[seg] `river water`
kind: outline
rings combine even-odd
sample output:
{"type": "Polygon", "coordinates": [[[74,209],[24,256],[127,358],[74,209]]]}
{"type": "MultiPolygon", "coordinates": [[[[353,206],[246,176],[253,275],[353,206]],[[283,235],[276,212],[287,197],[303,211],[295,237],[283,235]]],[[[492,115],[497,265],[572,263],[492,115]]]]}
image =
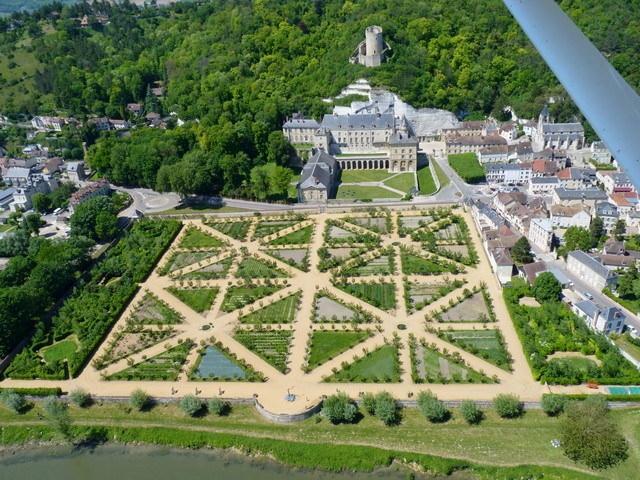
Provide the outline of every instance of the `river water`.
{"type": "MultiPolygon", "coordinates": [[[[189,480],[204,479],[237,480],[361,480],[369,479],[390,480],[407,480],[408,470],[390,468],[370,473],[333,473],[289,468],[270,461],[217,451],[191,451],[150,447],[136,447],[108,445],[89,450],[85,449],[77,451],[61,447],[48,449],[20,450],[14,454],[6,453],[0,460],[0,480],[189,480]]],[[[468,478],[456,475],[455,478],[468,478]]]]}

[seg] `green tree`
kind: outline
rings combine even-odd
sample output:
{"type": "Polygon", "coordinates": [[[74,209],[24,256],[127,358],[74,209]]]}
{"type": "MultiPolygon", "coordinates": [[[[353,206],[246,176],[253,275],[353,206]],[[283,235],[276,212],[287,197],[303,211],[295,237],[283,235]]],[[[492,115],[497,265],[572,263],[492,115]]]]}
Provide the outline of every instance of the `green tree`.
{"type": "Polygon", "coordinates": [[[0,400],[6,408],[18,414],[22,412],[26,404],[24,396],[12,390],[5,390],[0,393],[0,400]]]}
{"type": "Polygon", "coordinates": [[[45,398],[42,404],[43,409],[47,415],[48,422],[55,430],[62,434],[64,438],[68,440],[72,438],[72,433],[71,429],[72,425],[72,421],[69,412],[68,405],[57,397],[52,395],[45,398]]]}
{"type": "Polygon", "coordinates": [[[326,398],[323,403],[322,415],[332,423],[352,423],[356,417],[357,409],[347,394],[343,392],[339,392],[326,398]]]}
{"type": "Polygon", "coordinates": [[[274,131],[269,134],[267,152],[267,159],[269,163],[274,163],[279,166],[288,167],[291,154],[291,146],[288,141],[283,135],[281,131],[274,131]]]}
{"type": "Polygon", "coordinates": [[[81,408],[84,408],[92,404],[92,399],[91,394],[81,387],[77,387],[69,393],[69,398],[71,402],[81,408]]]}
{"type": "Polygon", "coordinates": [[[534,282],[533,290],[535,298],[541,303],[556,301],[560,300],[560,298],[562,291],[562,287],[560,283],[551,272],[544,272],[537,276],[534,282]]]}
{"type": "Polygon", "coordinates": [[[592,248],[597,246],[601,239],[605,234],[604,223],[602,219],[597,215],[592,221],[589,228],[592,238],[592,248]]]}
{"type": "Polygon", "coordinates": [[[270,181],[270,185],[273,190],[285,198],[287,198],[288,194],[288,190],[290,185],[293,178],[293,172],[290,168],[284,167],[276,166],[272,174],[270,181]]]}
{"type": "Polygon", "coordinates": [[[519,398],[515,395],[511,394],[499,394],[492,400],[493,407],[498,415],[503,418],[516,418],[522,414],[522,405],[519,398]]]}
{"type": "Polygon", "coordinates": [[[483,413],[478,407],[475,401],[471,400],[463,400],[460,405],[460,413],[467,423],[472,424],[476,424],[480,423],[483,417],[483,413]]]}
{"type": "Polygon", "coordinates": [[[609,417],[606,399],[600,395],[592,396],[581,402],[572,402],[565,407],[566,414],[562,420],[560,427],[560,436],[562,447],[565,453],[571,460],[584,463],[591,469],[605,469],[613,466],[625,460],[628,456],[629,444],[613,420],[609,417]]]}
{"type": "Polygon", "coordinates": [[[555,394],[543,394],[541,404],[542,410],[549,416],[556,416],[563,412],[567,401],[567,397],[563,395],[555,394]]]}
{"type": "Polygon", "coordinates": [[[438,400],[437,396],[430,391],[421,391],[418,396],[417,401],[418,405],[426,419],[433,423],[438,423],[446,421],[449,417],[449,413],[442,401],[438,400]]]}
{"type": "Polygon", "coordinates": [[[36,212],[43,213],[47,213],[51,211],[52,205],[51,197],[43,193],[37,193],[33,195],[32,200],[33,207],[36,212]]]}
{"type": "Polygon", "coordinates": [[[192,394],[183,396],[179,403],[179,407],[183,412],[191,417],[194,417],[198,415],[202,412],[204,405],[201,399],[192,394]]]}
{"type": "Polygon", "coordinates": [[[613,232],[616,237],[617,241],[622,241],[626,232],[626,224],[625,220],[621,219],[616,222],[615,227],[613,232]]]}
{"type": "Polygon", "coordinates": [[[511,255],[513,259],[516,263],[523,264],[527,264],[532,262],[534,258],[531,250],[531,246],[528,240],[524,235],[519,239],[518,239],[511,251],[511,255]]]}
{"type": "Polygon", "coordinates": [[[635,262],[632,262],[627,271],[618,276],[617,291],[621,298],[625,298],[634,295],[634,284],[638,279],[639,273],[635,262]]]}
{"type": "Polygon", "coordinates": [[[251,171],[250,176],[251,188],[253,193],[256,198],[262,200],[266,199],[269,192],[270,184],[270,169],[265,165],[254,167],[251,171]]]}
{"type": "Polygon", "coordinates": [[[207,407],[209,413],[219,416],[227,415],[230,410],[230,404],[222,399],[217,397],[214,397],[209,400],[207,407]]]}
{"type": "Polygon", "coordinates": [[[138,388],[133,390],[130,395],[129,399],[129,403],[135,410],[141,411],[149,407],[151,403],[151,397],[143,390],[138,388]]]}
{"type": "Polygon", "coordinates": [[[564,236],[565,246],[565,250],[567,253],[577,249],[585,251],[588,251],[592,248],[594,241],[593,237],[590,231],[582,227],[571,226],[566,231],[564,236]]]}
{"type": "Polygon", "coordinates": [[[71,233],[74,236],[84,236],[97,241],[101,241],[105,240],[115,233],[113,225],[117,225],[117,214],[111,198],[106,196],[95,196],[78,205],[70,219],[71,233]]]}
{"type": "Polygon", "coordinates": [[[41,218],[41,215],[37,213],[27,215],[24,219],[24,222],[26,229],[36,235],[38,235],[40,230],[44,223],[41,218]]]}

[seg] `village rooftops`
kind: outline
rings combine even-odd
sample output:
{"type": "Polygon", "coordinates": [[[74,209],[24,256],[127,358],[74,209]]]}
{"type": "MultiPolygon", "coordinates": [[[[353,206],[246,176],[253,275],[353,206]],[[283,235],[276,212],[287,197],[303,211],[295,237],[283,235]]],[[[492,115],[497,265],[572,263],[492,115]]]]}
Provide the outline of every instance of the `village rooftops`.
{"type": "Polygon", "coordinates": [[[574,250],[567,255],[573,258],[583,265],[585,266],[602,278],[609,278],[615,276],[615,273],[596,259],[592,257],[586,253],[580,250],[574,250]]]}
{"type": "Polygon", "coordinates": [[[403,144],[408,145],[418,145],[418,141],[413,137],[407,135],[405,134],[397,133],[390,136],[389,140],[389,144],[392,145],[398,144],[397,145],[403,144]]]}
{"type": "Polygon", "coordinates": [[[607,200],[608,197],[606,193],[596,187],[589,188],[576,190],[568,189],[564,187],[559,187],[555,189],[556,194],[560,200],[577,200],[581,199],[598,200],[607,200]]]}
{"type": "Polygon", "coordinates": [[[485,136],[460,136],[450,137],[447,142],[449,144],[456,144],[474,146],[480,146],[487,145],[485,146],[500,145],[506,145],[508,144],[507,140],[502,137],[498,135],[489,135],[485,136]]]}
{"type": "Polygon", "coordinates": [[[316,130],[319,126],[318,122],[314,119],[293,118],[286,121],[283,126],[283,129],[295,129],[299,128],[312,129],[316,130]]]}

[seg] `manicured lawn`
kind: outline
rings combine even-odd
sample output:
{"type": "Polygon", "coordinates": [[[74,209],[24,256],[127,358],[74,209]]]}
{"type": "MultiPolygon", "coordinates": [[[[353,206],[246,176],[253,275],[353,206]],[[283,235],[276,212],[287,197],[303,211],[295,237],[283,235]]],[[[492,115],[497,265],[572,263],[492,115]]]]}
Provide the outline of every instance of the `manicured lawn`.
{"type": "Polygon", "coordinates": [[[270,242],[269,241],[269,245],[297,245],[308,244],[311,240],[314,228],[312,224],[308,226],[303,228],[275,239],[270,242]]]}
{"type": "Polygon", "coordinates": [[[278,370],[284,374],[287,370],[287,361],[289,346],[293,332],[289,330],[282,331],[237,331],[234,337],[237,341],[255,353],[278,370]]]}
{"type": "Polygon", "coordinates": [[[358,283],[336,284],[337,287],[354,296],[376,307],[387,311],[395,308],[396,304],[395,283],[376,283],[358,283]]]}
{"type": "Polygon", "coordinates": [[[434,165],[434,169],[436,173],[436,175],[440,183],[441,188],[442,188],[450,183],[450,179],[444,172],[440,166],[436,161],[433,161],[434,165]]]}
{"type": "Polygon", "coordinates": [[[443,339],[452,343],[460,348],[480,357],[493,364],[508,371],[511,371],[511,363],[509,354],[499,340],[497,330],[489,329],[491,330],[467,330],[441,331],[441,335],[443,339]]]}
{"type": "Polygon", "coordinates": [[[448,156],[449,163],[453,170],[460,176],[462,180],[468,183],[476,183],[484,180],[485,176],[484,169],[478,161],[475,153],[466,153],[462,154],[452,154],[448,156]]]}
{"type": "Polygon", "coordinates": [[[208,222],[207,225],[237,240],[244,240],[246,237],[249,229],[251,225],[251,221],[224,221],[222,222],[208,222]]]}
{"type": "Polygon", "coordinates": [[[400,379],[397,347],[386,345],[375,350],[368,355],[354,362],[325,380],[329,382],[398,382],[400,379]]]}
{"type": "Polygon", "coordinates": [[[110,376],[109,380],[141,380],[164,381],[174,381],[179,375],[186,360],[192,345],[188,343],[183,343],[175,347],[149,359],[110,376]]]}
{"type": "Polygon", "coordinates": [[[220,247],[223,245],[222,241],[210,235],[195,228],[188,229],[179,246],[179,248],[189,249],[192,248],[203,248],[220,247]]]}
{"type": "Polygon", "coordinates": [[[310,368],[314,368],[332,359],[336,356],[360,343],[369,337],[369,333],[365,331],[324,331],[316,330],[311,335],[311,347],[308,362],[310,368]]]}
{"type": "Polygon", "coordinates": [[[359,267],[355,268],[354,274],[357,276],[384,275],[388,275],[392,273],[391,263],[391,259],[387,255],[383,255],[378,257],[359,267]]]}
{"type": "Polygon", "coordinates": [[[418,170],[417,174],[418,178],[419,190],[422,195],[428,195],[433,194],[436,190],[436,184],[431,173],[429,166],[424,166],[418,170]]]}
{"type": "Polygon", "coordinates": [[[7,232],[15,228],[15,226],[7,224],[0,224],[0,233],[3,232],[7,232]]]}
{"type": "Polygon", "coordinates": [[[221,306],[221,311],[228,312],[238,309],[257,301],[276,292],[283,287],[253,286],[232,286],[228,288],[221,306]]]}
{"type": "Polygon", "coordinates": [[[298,292],[276,301],[270,305],[266,306],[240,318],[240,323],[257,324],[285,324],[292,323],[295,319],[301,294],[302,293],[298,292]]]}
{"type": "Polygon", "coordinates": [[[384,180],[384,185],[407,193],[412,189],[410,188],[416,187],[415,182],[415,177],[413,173],[400,173],[402,174],[397,174],[393,177],[385,181],[384,180]]]}
{"type": "Polygon", "coordinates": [[[343,170],[341,176],[341,183],[352,183],[375,182],[381,182],[393,175],[386,170],[343,170]]]}
{"type": "Polygon", "coordinates": [[[172,294],[195,311],[201,313],[208,311],[214,303],[216,297],[219,292],[219,288],[197,289],[179,289],[172,287],[165,289],[172,294]]]}
{"type": "Polygon", "coordinates": [[[399,195],[383,188],[375,186],[345,185],[344,184],[339,186],[336,198],[339,199],[353,199],[351,200],[362,199],[393,198],[400,198],[399,195]]]}
{"type": "Polygon", "coordinates": [[[71,357],[71,355],[78,350],[78,344],[74,336],[53,344],[40,352],[43,356],[46,362],[49,363],[56,361],[60,362],[71,357]]]}
{"type": "Polygon", "coordinates": [[[252,257],[246,257],[241,261],[237,272],[236,273],[236,278],[246,278],[250,279],[257,278],[281,278],[285,277],[285,274],[274,267],[268,265],[262,260],[256,259],[252,257]]]}

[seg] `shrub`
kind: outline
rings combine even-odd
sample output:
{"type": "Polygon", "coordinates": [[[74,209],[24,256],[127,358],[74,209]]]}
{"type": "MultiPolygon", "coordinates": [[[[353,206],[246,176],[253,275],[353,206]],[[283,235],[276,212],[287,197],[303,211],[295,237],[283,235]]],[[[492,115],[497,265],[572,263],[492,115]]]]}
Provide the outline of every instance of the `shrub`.
{"type": "Polygon", "coordinates": [[[51,416],[56,417],[61,415],[68,410],[68,405],[60,400],[55,396],[48,396],[43,400],[42,407],[46,414],[51,416]]]}
{"type": "Polygon", "coordinates": [[[324,402],[321,414],[334,424],[342,422],[348,423],[352,423],[356,417],[357,409],[347,394],[342,392],[329,396],[324,402]]]}
{"type": "Polygon", "coordinates": [[[417,400],[418,405],[426,419],[433,423],[445,422],[448,418],[449,413],[446,408],[443,402],[438,400],[437,396],[430,391],[423,391],[419,393],[417,400]]]}
{"type": "Polygon", "coordinates": [[[15,413],[19,413],[22,411],[26,404],[24,396],[11,390],[3,391],[0,399],[7,409],[14,411],[15,413]]]}
{"type": "Polygon", "coordinates": [[[461,402],[460,409],[461,416],[470,424],[478,424],[482,420],[483,414],[481,410],[478,407],[475,401],[471,400],[465,400],[461,402]]]}
{"type": "Polygon", "coordinates": [[[190,394],[185,396],[180,400],[179,405],[180,409],[186,414],[192,417],[194,417],[201,413],[203,408],[203,402],[199,398],[192,394],[190,394]]]}
{"type": "Polygon", "coordinates": [[[396,400],[389,392],[381,392],[375,396],[375,416],[381,420],[386,426],[398,424],[399,418],[396,400]]]}
{"type": "Polygon", "coordinates": [[[42,407],[48,417],[48,421],[53,428],[60,433],[67,439],[70,440],[72,436],[71,431],[71,420],[68,409],[68,404],[62,401],[57,396],[53,395],[47,397],[43,400],[42,407]]]}
{"type": "Polygon", "coordinates": [[[511,394],[498,394],[493,400],[493,408],[500,417],[505,418],[516,418],[522,414],[522,406],[518,396],[511,394]]]}
{"type": "Polygon", "coordinates": [[[79,387],[73,390],[69,393],[69,398],[71,402],[79,407],[83,408],[89,406],[92,401],[91,394],[84,389],[79,387]]]}
{"type": "Polygon", "coordinates": [[[549,416],[556,416],[563,412],[568,399],[563,395],[548,394],[544,394],[542,397],[541,406],[543,411],[549,416]]]}
{"type": "Polygon", "coordinates": [[[230,409],[230,404],[220,398],[214,397],[209,400],[208,405],[208,409],[209,413],[219,416],[227,415],[230,409]]]}
{"type": "Polygon", "coordinates": [[[129,402],[132,407],[139,411],[146,409],[150,405],[151,401],[150,396],[146,392],[141,389],[136,389],[131,392],[129,399],[129,402]]]}
{"type": "Polygon", "coordinates": [[[376,401],[376,396],[372,393],[367,392],[362,395],[361,399],[363,408],[371,415],[375,415],[376,401]]]}

